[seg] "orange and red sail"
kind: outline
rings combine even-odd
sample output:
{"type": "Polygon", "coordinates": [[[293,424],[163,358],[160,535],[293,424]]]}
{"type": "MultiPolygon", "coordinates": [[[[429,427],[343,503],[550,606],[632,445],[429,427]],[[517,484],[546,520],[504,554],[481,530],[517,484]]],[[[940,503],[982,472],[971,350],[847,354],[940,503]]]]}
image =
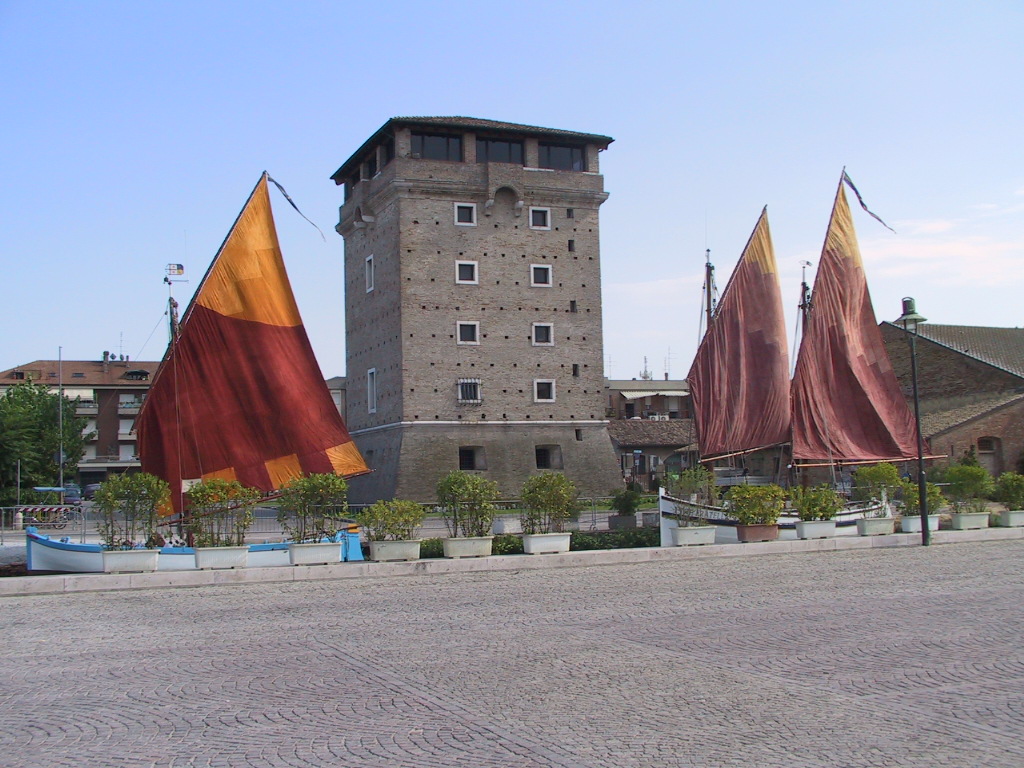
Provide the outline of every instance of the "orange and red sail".
{"type": "Polygon", "coordinates": [[[762,213],[719,302],[717,312],[702,341],[687,377],[696,421],[700,452],[706,457],[754,450],[788,442],[790,433],[789,378],[784,315],[775,257],[765,208],[762,213]]]}
{"type": "Polygon", "coordinates": [[[834,205],[792,383],[789,379],[782,304],[767,221],[763,213],[726,289],[688,375],[701,453],[707,458],[745,452],[790,442],[794,460],[832,462],[901,460],[916,457],[916,426],[894,373],[874,315],[850,211],[842,185],[849,180],[844,171],[834,205]]]}
{"type": "Polygon", "coordinates": [[[142,469],[168,481],[176,510],[180,511],[181,490],[188,481],[215,478],[231,479],[269,493],[293,478],[310,473],[333,473],[349,477],[370,471],[351,438],[327,388],[303,326],[282,259],[264,174],[255,188],[198,289],[154,379],[136,424],[142,469]]]}
{"type": "Polygon", "coordinates": [[[792,449],[793,459],[829,461],[874,461],[906,459],[917,457],[916,425],[900,389],[874,315],[851,214],[841,180],[836,198],[814,285],[812,305],[797,361],[792,387],[793,436],[792,449]]]}

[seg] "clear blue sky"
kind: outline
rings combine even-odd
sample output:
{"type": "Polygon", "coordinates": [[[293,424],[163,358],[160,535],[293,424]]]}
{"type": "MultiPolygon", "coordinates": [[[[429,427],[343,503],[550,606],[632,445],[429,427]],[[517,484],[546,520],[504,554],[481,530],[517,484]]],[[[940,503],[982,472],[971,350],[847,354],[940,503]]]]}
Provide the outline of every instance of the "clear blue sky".
{"type": "Polygon", "coordinates": [[[468,2],[87,2],[0,2],[0,285],[0,369],[43,358],[98,359],[105,349],[140,359],[160,359],[166,344],[164,266],[183,262],[192,281],[175,289],[184,306],[260,173],[266,168],[327,235],[327,244],[272,191],[279,233],[296,296],[325,377],[344,373],[342,238],[333,232],[342,193],[328,177],[380,124],[397,115],[464,115],[611,135],[616,140],[601,158],[609,200],[601,210],[606,374],[614,378],[635,378],[647,362],[654,376],[685,377],[697,343],[704,250],[710,248],[723,287],[763,205],[767,204],[787,305],[794,311],[802,260],[817,261],[840,171],[845,165],[868,202],[899,234],[892,234],[857,209],[855,217],[877,316],[893,320],[905,295],[916,296],[920,312],[936,323],[1019,327],[1024,310],[1024,6],[1019,2],[828,2],[758,3],[468,2]]]}

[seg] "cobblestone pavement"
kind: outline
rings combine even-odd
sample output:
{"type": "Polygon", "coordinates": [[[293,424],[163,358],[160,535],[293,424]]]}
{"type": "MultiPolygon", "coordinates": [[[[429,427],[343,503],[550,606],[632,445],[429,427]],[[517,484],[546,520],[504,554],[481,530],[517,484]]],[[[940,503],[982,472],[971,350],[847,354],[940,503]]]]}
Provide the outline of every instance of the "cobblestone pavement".
{"type": "Polygon", "coordinates": [[[575,768],[622,767],[993,766],[1024,766],[1024,542],[1017,541],[562,569],[6,598],[0,604],[0,766],[307,766],[575,768]]]}

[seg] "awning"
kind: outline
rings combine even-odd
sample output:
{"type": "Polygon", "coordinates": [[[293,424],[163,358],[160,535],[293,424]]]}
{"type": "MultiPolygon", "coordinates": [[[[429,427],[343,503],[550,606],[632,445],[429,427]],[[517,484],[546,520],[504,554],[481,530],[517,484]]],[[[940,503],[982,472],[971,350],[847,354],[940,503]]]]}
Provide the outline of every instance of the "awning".
{"type": "Polygon", "coordinates": [[[645,397],[659,396],[688,396],[689,392],[685,390],[620,390],[617,392],[627,400],[633,400],[645,397]]]}

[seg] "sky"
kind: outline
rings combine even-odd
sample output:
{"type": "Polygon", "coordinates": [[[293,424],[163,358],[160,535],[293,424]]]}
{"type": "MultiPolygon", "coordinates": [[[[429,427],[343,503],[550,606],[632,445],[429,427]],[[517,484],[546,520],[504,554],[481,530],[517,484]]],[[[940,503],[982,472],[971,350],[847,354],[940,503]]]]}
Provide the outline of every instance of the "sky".
{"type": "Polygon", "coordinates": [[[278,232],[297,301],[324,376],[345,375],[342,238],[334,232],[343,193],[328,177],[391,116],[461,115],[607,135],[616,139],[600,157],[608,199],[600,211],[605,374],[612,378],[685,378],[699,339],[705,251],[709,249],[722,288],[766,204],[791,328],[795,326],[802,261],[816,266],[841,170],[845,167],[871,208],[897,232],[891,233],[851,202],[877,319],[898,318],[902,296],[915,296],[919,312],[937,324],[1021,327],[1024,312],[1024,5],[1017,0],[918,2],[653,2],[627,5],[607,0],[497,3],[394,0],[390,3],[318,2],[36,2],[0,0],[0,370],[40,359],[100,359],[105,350],[137,360],[159,360],[167,344],[165,265],[184,263],[188,281],[172,288],[184,308],[258,177],[266,169],[323,232],[327,242],[272,189],[278,232]]]}

